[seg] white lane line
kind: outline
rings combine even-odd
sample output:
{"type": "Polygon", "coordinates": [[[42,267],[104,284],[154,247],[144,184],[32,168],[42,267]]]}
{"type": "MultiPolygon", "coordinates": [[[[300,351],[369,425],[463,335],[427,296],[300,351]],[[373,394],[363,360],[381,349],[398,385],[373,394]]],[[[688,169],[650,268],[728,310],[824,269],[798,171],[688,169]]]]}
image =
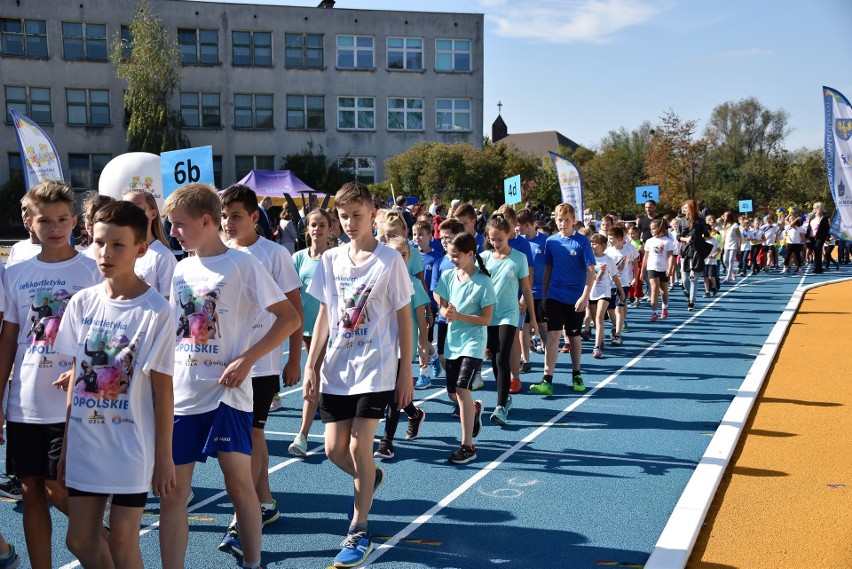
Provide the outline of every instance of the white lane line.
{"type": "Polygon", "coordinates": [[[592,396],[626,371],[633,367],[646,356],[728,295],[741,287],[751,284],[744,279],[738,284],[733,286],[672,330],[644,349],[641,353],[570,404],[555,416],[504,452],[496,459],[485,466],[428,510],[413,521],[383,544],[376,548],[361,567],[366,567],[375,562],[399,543],[445,508],[528,444],[533,441],[568,414],[590,399],[592,396]]]}

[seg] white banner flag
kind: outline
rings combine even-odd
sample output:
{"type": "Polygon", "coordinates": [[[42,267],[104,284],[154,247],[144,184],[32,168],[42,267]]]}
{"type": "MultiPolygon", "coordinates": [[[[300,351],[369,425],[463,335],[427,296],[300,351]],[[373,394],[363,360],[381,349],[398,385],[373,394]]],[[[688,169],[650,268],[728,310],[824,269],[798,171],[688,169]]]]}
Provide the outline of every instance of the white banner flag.
{"type": "Polygon", "coordinates": [[[831,192],[835,202],[837,213],[831,227],[832,234],[845,240],[852,240],[852,106],[846,97],[834,89],[823,87],[826,125],[825,152],[827,174],[831,192]]]}
{"type": "Polygon", "coordinates": [[[583,188],[582,177],[576,165],[568,159],[556,153],[549,152],[555,166],[562,195],[562,203],[569,203],[574,207],[576,218],[582,221],[584,212],[583,195],[583,188]]]}
{"type": "Polygon", "coordinates": [[[58,153],[52,141],[34,121],[10,108],[9,111],[15,127],[24,168],[25,184],[27,191],[33,187],[44,181],[51,180],[63,181],[63,175],[58,153]]]}

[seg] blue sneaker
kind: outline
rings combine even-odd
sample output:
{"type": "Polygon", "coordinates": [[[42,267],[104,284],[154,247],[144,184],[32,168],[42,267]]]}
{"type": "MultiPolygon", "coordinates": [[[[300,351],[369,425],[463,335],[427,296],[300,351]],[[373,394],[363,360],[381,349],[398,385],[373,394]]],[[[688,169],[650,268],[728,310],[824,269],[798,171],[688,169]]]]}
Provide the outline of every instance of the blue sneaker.
{"type": "Polygon", "coordinates": [[[441,373],[441,366],[439,357],[436,353],[435,355],[431,357],[429,363],[432,367],[433,374],[431,376],[436,377],[441,373]]]}
{"type": "Polygon", "coordinates": [[[222,552],[230,554],[239,559],[243,558],[243,552],[238,529],[236,525],[232,525],[228,529],[223,539],[218,548],[222,552]]]}
{"type": "MultiPolygon", "coordinates": [[[[374,484],[373,497],[375,497],[375,495],[383,483],[385,478],[385,472],[380,466],[376,465],[376,475],[374,484]]],[[[354,516],[354,494],[348,513],[348,520],[351,521],[354,516]]],[[[371,508],[372,506],[372,500],[371,502],[371,508]]]]}
{"type": "Polygon", "coordinates": [[[280,517],[280,513],[277,507],[277,502],[274,498],[272,501],[272,508],[268,509],[263,505],[261,505],[262,523],[262,528],[277,521],[280,517]]]}
{"type": "Polygon", "coordinates": [[[431,379],[426,373],[421,373],[415,384],[415,390],[422,390],[430,388],[432,385],[431,379]]]}
{"type": "Polygon", "coordinates": [[[494,410],[490,417],[490,421],[497,424],[501,426],[506,426],[508,423],[508,415],[505,407],[501,406],[497,406],[494,410]]]}
{"type": "Polygon", "coordinates": [[[364,562],[369,554],[372,550],[372,545],[369,536],[366,532],[362,532],[351,533],[345,538],[341,544],[342,549],[339,554],[335,557],[333,566],[337,568],[353,567],[364,562]]]}
{"type": "Polygon", "coordinates": [[[9,553],[4,557],[0,558],[0,569],[14,569],[18,567],[20,563],[20,558],[16,552],[14,547],[11,543],[7,543],[9,549],[9,553]]]}

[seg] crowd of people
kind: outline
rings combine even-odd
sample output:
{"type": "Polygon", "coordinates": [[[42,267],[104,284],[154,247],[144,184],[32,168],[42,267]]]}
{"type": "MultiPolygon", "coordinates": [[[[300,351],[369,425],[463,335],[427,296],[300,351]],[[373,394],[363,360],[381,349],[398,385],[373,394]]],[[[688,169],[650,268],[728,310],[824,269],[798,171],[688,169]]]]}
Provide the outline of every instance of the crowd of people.
{"type": "MultiPolygon", "coordinates": [[[[418,439],[427,414],[415,404],[415,392],[430,388],[442,373],[459,422],[458,447],[446,460],[461,466],[477,459],[476,444],[485,416],[497,429],[508,426],[517,393],[552,396],[559,354],[571,357],[570,391],[584,393],[583,340],[592,340],[593,359],[623,345],[630,321],[668,319],[675,287],[683,290],[687,312],[737,279],[764,272],[799,273],[810,263],[815,274],[850,262],[847,244],[833,239],[823,204],[814,204],[812,214],[752,217],[726,212],[717,218],[689,199],[675,217],[659,216],[654,201],[644,203],[645,214],[626,220],[613,212],[597,220],[562,203],[549,212],[539,206],[489,208],[453,200],[448,209],[436,194],[428,207],[408,206],[404,197],[384,209],[361,183],[347,183],[336,195],[333,209],[312,209],[297,226],[286,211],[275,228],[253,190],[236,184],[219,193],[207,185],[191,184],[177,189],[160,208],[151,193],[130,189],[121,201],[95,195],[84,204],[85,231],[92,243],[78,251],[69,242],[77,219],[69,186],[47,181],[29,191],[22,202],[22,215],[31,237],[14,245],[2,275],[0,353],[0,412],[0,443],[7,443],[7,479],[0,494],[23,501],[23,528],[32,568],[52,567],[50,505],[69,516],[66,546],[86,568],[142,567],[138,531],[149,491],[160,500],[160,550],[163,568],[184,568],[189,534],[187,512],[195,463],[217,458],[235,514],[218,547],[248,569],[261,567],[262,531],[281,517],[268,480],[269,453],[263,433],[270,410],[280,409],[279,389],[302,382],[301,426],[288,451],[299,458],[308,454],[308,436],[317,415],[323,423],[325,454],[355,482],[348,529],[333,566],[352,567],[362,563],[373,548],[367,523],[373,497],[387,475],[377,462],[395,458],[394,440],[402,413],[407,417],[406,440],[418,439]],[[484,388],[482,364],[490,359],[498,402],[490,411],[473,393],[484,388]],[[522,375],[532,373],[531,351],[545,355],[542,377],[524,385],[522,375]],[[285,338],[291,346],[283,363],[285,338]],[[374,438],[384,419],[379,444],[374,438]],[[99,428],[109,420],[117,429],[99,428]]],[[[0,535],[0,568],[17,567],[18,554],[0,535]]]]}

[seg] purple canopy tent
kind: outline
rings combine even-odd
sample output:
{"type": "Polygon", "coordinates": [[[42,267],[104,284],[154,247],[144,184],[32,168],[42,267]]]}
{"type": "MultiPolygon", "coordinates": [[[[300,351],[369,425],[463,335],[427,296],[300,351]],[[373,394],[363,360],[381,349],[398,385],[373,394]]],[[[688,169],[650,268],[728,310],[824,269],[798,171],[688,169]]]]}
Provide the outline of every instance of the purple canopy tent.
{"type": "Polygon", "coordinates": [[[318,192],[303,182],[289,170],[253,170],[237,183],[245,185],[253,189],[258,196],[265,196],[282,198],[286,195],[297,197],[302,194],[311,194],[320,198],[324,198],[326,194],[318,192]]]}

